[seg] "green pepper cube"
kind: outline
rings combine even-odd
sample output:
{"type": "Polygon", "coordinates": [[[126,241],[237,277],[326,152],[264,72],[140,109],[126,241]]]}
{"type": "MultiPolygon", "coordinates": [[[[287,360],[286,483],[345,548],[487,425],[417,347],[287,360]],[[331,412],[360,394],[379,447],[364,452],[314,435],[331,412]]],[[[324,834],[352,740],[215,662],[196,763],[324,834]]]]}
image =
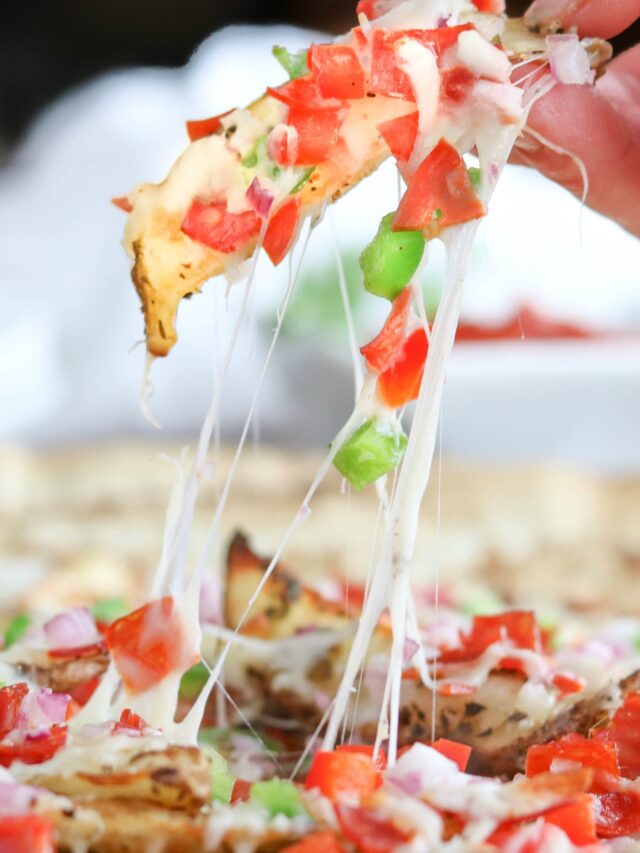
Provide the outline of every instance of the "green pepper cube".
{"type": "Polygon", "coordinates": [[[241,159],[241,165],[246,168],[255,168],[258,163],[258,155],[257,150],[255,147],[251,152],[241,159]]]}
{"type": "Polygon", "coordinates": [[[235,778],[229,770],[227,762],[223,756],[211,747],[205,745],[201,747],[209,759],[211,768],[211,799],[225,803],[229,803],[231,799],[235,778]]]}
{"type": "Polygon", "coordinates": [[[469,167],[467,169],[470,180],[474,187],[479,187],[481,183],[481,170],[477,167],[469,167]]]}
{"type": "Polygon", "coordinates": [[[5,649],[6,649],[15,644],[22,636],[30,625],[30,619],[28,615],[24,614],[19,614],[11,621],[5,630],[3,640],[5,649]]]}
{"type": "Polygon", "coordinates": [[[96,602],[92,608],[92,615],[96,622],[110,624],[119,618],[127,614],[130,609],[125,600],[121,597],[113,597],[96,602]]]}
{"type": "Polygon", "coordinates": [[[250,800],[263,806],[268,812],[271,817],[280,814],[292,818],[306,813],[298,788],[291,782],[274,778],[273,779],[254,783],[250,790],[250,800]]]}
{"type": "Polygon", "coordinates": [[[391,423],[377,420],[369,420],[362,425],[338,451],[334,459],[334,465],[356,490],[360,490],[395,468],[402,458],[407,442],[407,438],[399,427],[391,423]]]}
{"type": "Polygon", "coordinates": [[[209,672],[206,666],[201,662],[186,671],[181,679],[179,693],[180,697],[190,700],[194,700],[199,694],[207,681],[209,676],[209,672]]]}
{"type": "Polygon", "coordinates": [[[307,59],[308,50],[301,50],[295,53],[291,53],[281,46],[274,46],[272,49],[272,54],[289,75],[290,81],[308,74],[307,59]]]}
{"type": "Polygon", "coordinates": [[[393,301],[409,282],[417,270],[424,252],[425,240],[420,231],[392,231],[391,227],[395,214],[390,212],[382,219],[377,233],[372,242],[365,248],[360,257],[360,266],[364,275],[364,285],[366,290],[371,293],[393,301]]]}

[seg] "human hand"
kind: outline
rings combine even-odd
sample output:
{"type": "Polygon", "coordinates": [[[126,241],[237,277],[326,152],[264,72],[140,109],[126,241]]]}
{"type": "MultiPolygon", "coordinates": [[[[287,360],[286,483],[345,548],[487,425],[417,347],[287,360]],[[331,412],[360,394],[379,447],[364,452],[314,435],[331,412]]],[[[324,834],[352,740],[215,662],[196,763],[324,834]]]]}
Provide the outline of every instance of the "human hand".
{"type": "MultiPolygon", "coordinates": [[[[586,203],[595,210],[613,219],[629,231],[640,236],[640,44],[614,58],[594,86],[558,85],[532,107],[527,126],[553,145],[571,152],[584,163],[589,181],[586,203]]],[[[564,28],[576,27],[579,35],[609,38],[623,31],[640,16],[640,0],[534,0],[525,17],[529,24],[544,25],[559,20],[564,28]]],[[[574,159],[549,149],[542,141],[525,131],[514,149],[512,162],[534,167],[578,196],[582,196],[583,184],[581,173],[574,159]]]]}

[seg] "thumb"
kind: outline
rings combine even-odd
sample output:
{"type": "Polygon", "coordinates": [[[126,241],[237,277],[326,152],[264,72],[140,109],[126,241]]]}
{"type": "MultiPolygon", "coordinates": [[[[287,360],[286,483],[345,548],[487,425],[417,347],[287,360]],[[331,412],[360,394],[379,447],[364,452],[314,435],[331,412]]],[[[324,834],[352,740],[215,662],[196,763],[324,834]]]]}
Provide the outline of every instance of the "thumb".
{"type": "Polygon", "coordinates": [[[525,15],[526,23],[530,26],[546,28],[554,22],[559,22],[563,28],[576,27],[581,36],[595,36],[603,38],[611,38],[626,29],[640,16],[640,0],[534,0],[525,15]]]}

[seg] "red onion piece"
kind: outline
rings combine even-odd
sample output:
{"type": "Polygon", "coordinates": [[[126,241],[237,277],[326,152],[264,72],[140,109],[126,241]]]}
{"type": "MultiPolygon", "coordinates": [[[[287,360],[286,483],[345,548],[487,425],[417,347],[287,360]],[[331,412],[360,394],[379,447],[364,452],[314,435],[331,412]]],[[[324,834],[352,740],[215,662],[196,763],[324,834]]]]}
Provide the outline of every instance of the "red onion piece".
{"type": "Polygon", "coordinates": [[[91,739],[103,737],[110,735],[113,730],[115,725],[114,721],[107,721],[99,724],[85,724],[78,732],[79,737],[85,739],[91,739]]]}
{"type": "Polygon", "coordinates": [[[221,587],[219,580],[206,573],[202,581],[200,589],[199,606],[199,615],[201,623],[222,625],[221,587]]]}
{"type": "Polygon", "coordinates": [[[385,772],[385,780],[390,782],[410,795],[416,795],[429,786],[438,784],[446,777],[450,777],[459,773],[458,766],[452,761],[433,748],[421,743],[416,743],[397,760],[396,764],[385,772]]]}
{"type": "Polygon", "coordinates": [[[595,71],[591,69],[588,55],[576,34],[557,34],[547,36],[546,42],[551,72],[555,80],[561,84],[574,85],[582,85],[593,84],[595,77],[595,71]]]}
{"type": "Polygon", "coordinates": [[[265,219],[268,215],[274,200],[274,195],[269,191],[262,188],[258,178],[255,177],[246,192],[246,197],[248,201],[257,214],[265,219]]]}
{"type": "Polygon", "coordinates": [[[50,647],[54,649],[73,648],[85,646],[101,640],[101,636],[97,630],[93,617],[87,608],[76,607],[63,611],[44,623],[43,630],[50,647]]]}
{"type": "Polygon", "coordinates": [[[70,698],[67,694],[55,693],[49,688],[43,687],[26,695],[21,705],[18,720],[18,727],[23,730],[44,729],[46,734],[51,725],[64,722],[66,716],[67,706],[70,698]]]}
{"type": "Polygon", "coordinates": [[[41,791],[42,790],[31,786],[16,784],[14,781],[8,782],[1,781],[0,784],[0,814],[22,814],[30,811],[32,805],[41,791]]]}
{"type": "Polygon", "coordinates": [[[408,664],[420,648],[419,643],[414,640],[409,638],[405,638],[403,649],[403,663],[408,664]]]}

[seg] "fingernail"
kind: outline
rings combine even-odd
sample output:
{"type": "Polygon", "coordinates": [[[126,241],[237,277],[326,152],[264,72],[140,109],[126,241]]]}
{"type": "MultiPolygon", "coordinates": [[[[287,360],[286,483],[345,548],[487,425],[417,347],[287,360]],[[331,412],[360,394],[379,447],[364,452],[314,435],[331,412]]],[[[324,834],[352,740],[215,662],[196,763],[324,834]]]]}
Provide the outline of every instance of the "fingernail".
{"type": "Polygon", "coordinates": [[[568,14],[574,11],[579,4],[576,0],[535,0],[525,13],[525,21],[530,26],[537,26],[549,23],[554,20],[561,20],[568,14]]]}
{"type": "Polygon", "coordinates": [[[532,136],[526,133],[526,128],[516,140],[515,146],[521,151],[529,153],[537,151],[541,148],[540,143],[532,136]]]}

